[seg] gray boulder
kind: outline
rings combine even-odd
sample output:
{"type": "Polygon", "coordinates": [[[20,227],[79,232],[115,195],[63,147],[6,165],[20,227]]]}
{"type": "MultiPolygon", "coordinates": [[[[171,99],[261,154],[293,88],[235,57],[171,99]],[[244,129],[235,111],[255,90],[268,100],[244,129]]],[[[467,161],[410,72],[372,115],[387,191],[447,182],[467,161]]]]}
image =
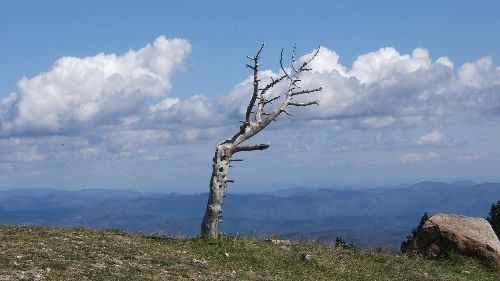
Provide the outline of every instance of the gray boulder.
{"type": "Polygon", "coordinates": [[[416,235],[410,245],[409,252],[430,258],[434,258],[449,255],[452,251],[463,255],[476,257],[488,265],[494,267],[500,268],[500,243],[490,224],[484,218],[478,218],[447,214],[436,214],[427,221],[416,235]]]}

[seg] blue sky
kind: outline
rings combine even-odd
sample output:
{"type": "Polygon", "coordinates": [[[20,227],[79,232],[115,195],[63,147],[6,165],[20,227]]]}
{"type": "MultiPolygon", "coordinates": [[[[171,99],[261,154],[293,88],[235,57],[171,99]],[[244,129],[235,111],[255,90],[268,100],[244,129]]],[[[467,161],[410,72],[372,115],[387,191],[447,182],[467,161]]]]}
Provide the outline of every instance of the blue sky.
{"type": "Polygon", "coordinates": [[[248,71],[244,67],[247,55],[252,54],[264,41],[263,68],[278,72],[277,63],[280,50],[297,44],[299,54],[308,54],[319,45],[324,47],[314,75],[308,78],[313,87],[316,82],[327,85],[317,112],[297,112],[293,118],[285,118],[258,137],[272,144],[270,151],[245,155],[246,161],[230,172],[237,181],[234,191],[248,191],[293,186],[329,186],[349,184],[395,183],[429,179],[459,179],[498,180],[499,148],[500,82],[498,65],[500,42],[496,27],[500,26],[500,4],[496,1],[361,1],[250,1],[128,1],[5,1],[0,4],[0,166],[0,188],[51,187],[72,189],[85,188],[126,188],[161,191],[204,192],[207,187],[213,146],[234,131],[239,111],[246,101],[248,71]],[[150,82],[151,74],[162,77],[150,82]],[[159,62],[162,68],[148,67],[159,62]]]}

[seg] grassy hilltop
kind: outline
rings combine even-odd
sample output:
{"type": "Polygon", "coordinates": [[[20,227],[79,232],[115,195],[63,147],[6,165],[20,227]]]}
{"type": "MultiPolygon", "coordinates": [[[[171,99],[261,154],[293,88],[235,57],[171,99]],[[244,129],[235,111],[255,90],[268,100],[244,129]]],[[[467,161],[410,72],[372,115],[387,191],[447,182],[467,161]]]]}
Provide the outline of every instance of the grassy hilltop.
{"type": "Polygon", "coordinates": [[[364,252],[311,244],[278,245],[268,241],[237,237],[225,237],[217,240],[193,239],[174,239],[125,233],[117,231],[99,231],[78,228],[68,229],[41,227],[32,227],[0,226],[0,280],[255,280],[500,280],[500,273],[488,269],[474,260],[458,257],[451,260],[430,261],[418,258],[410,258],[382,251],[364,252]],[[304,254],[309,254],[311,259],[305,259],[304,254]]]}

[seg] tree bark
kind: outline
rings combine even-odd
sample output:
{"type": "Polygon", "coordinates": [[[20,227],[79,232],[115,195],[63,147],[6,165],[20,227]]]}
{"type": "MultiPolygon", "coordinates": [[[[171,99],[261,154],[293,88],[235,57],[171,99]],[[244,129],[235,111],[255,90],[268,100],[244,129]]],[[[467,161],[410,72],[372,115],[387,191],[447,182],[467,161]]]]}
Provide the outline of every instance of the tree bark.
{"type": "Polygon", "coordinates": [[[222,220],[222,208],[224,197],[224,190],[226,187],[228,179],[227,179],[230,161],[231,160],[232,152],[231,145],[223,143],[217,146],[213,160],[213,167],[210,184],[209,196],[206,209],[201,228],[202,235],[214,238],[219,235],[219,224],[222,220]]]}
{"type": "Polygon", "coordinates": [[[253,70],[253,93],[247,108],[245,115],[245,121],[243,121],[239,131],[229,139],[217,145],[213,161],[213,168],[210,183],[209,195],[204,217],[201,226],[201,235],[205,237],[216,238],[219,234],[219,225],[222,221],[222,207],[224,199],[224,192],[228,182],[234,182],[227,178],[231,161],[237,161],[231,159],[233,155],[239,152],[261,150],[267,149],[270,145],[268,144],[253,144],[249,145],[243,143],[264,129],[282,113],[290,115],[286,110],[288,106],[303,107],[314,105],[318,105],[318,101],[300,102],[294,102],[294,97],[321,91],[321,87],[313,89],[302,89],[296,84],[300,81],[299,76],[302,72],[309,71],[308,64],[315,58],[319,51],[319,48],[309,60],[304,61],[298,70],[294,65],[295,61],[295,46],[292,53],[292,74],[288,74],[283,64],[283,50],[281,53],[280,64],[283,74],[275,78],[271,78],[271,82],[264,87],[260,89],[259,68],[259,56],[264,46],[263,44],[256,55],[252,57],[247,57],[254,63],[246,66],[253,70]],[[281,95],[274,97],[269,97],[265,94],[278,83],[289,80],[288,90],[281,95]],[[281,98],[281,103],[268,113],[265,110],[268,105],[281,98]]]}

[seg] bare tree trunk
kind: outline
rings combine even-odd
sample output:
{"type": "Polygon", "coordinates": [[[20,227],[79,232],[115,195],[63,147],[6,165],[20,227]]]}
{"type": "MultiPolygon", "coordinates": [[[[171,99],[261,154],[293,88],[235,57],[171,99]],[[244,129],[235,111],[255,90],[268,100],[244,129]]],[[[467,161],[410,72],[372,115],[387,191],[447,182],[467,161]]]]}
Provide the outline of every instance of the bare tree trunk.
{"type": "Polygon", "coordinates": [[[227,144],[219,144],[217,146],[213,160],[213,169],[210,181],[210,186],[208,202],[201,228],[201,232],[203,235],[215,238],[219,235],[219,223],[222,222],[222,208],[224,197],[224,190],[228,182],[227,178],[231,156],[231,150],[227,144]]]}
{"type": "Polygon", "coordinates": [[[242,151],[251,151],[267,149],[270,145],[266,144],[243,145],[242,143],[258,133],[266,127],[282,113],[290,115],[286,110],[288,106],[303,107],[314,105],[318,105],[318,101],[304,102],[294,102],[293,99],[298,96],[320,91],[323,89],[319,88],[308,90],[303,90],[296,84],[300,81],[299,76],[302,72],[309,71],[308,64],[315,58],[319,51],[319,48],[312,57],[306,61],[298,68],[294,67],[295,59],[295,46],[293,50],[292,57],[291,75],[283,66],[283,50],[281,53],[280,64],[283,74],[276,78],[271,78],[271,82],[261,89],[259,86],[259,56],[264,46],[263,44],[256,55],[248,58],[253,61],[253,65],[246,65],[253,70],[253,94],[246,110],[245,119],[240,127],[240,131],[231,138],[217,145],[213,161],[213,168],[210,183],[209,195],[205,213],[201,227],[201,235],[207,237],[216,238],[219,234],[219,225],[222,221],[222,207],[224,199],[224,191],[228,183],[233,182],[227,178],[231,161],[237,161],[237,159],[232,159],[233,155],[242,151]],[[274,97],[267,97],[265,93],[279,83],[286,80],[290,81],[289,82],[288,90],[281,95],[274,97]],[[265,107],[274,101],[278,100],[283,96],[281,103],[268,113],[265,107]]]}

